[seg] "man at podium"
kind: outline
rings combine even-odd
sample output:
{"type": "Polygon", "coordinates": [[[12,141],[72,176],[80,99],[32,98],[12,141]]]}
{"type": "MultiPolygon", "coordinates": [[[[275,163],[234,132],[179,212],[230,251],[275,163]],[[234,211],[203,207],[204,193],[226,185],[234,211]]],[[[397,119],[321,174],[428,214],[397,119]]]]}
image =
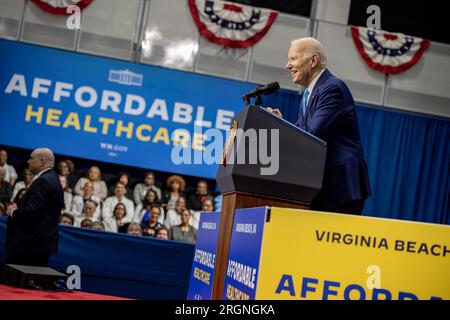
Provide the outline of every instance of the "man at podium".
{"type": "MultiPolygon", "coordinates": [[[[370,194],[370,188],[367,167],[362,150],[356,114],[352,95],[345,83],[336,77],[326,68],[327,58],[324,50],[320,42],[313,38],[300,38],[292,42],[288,52],[288,62],[286,67],[291,73],[292,81],[305,87],[302,97],[297,121],[295,125],[321,139],[325,141],[328,146],[322,188],[311,203],[311,209],[316,210],[353,214],[361,214],[365,200],[370,194]]],[[[266,108],[276,116],[283,117],[278,109],[266,108]]]]}

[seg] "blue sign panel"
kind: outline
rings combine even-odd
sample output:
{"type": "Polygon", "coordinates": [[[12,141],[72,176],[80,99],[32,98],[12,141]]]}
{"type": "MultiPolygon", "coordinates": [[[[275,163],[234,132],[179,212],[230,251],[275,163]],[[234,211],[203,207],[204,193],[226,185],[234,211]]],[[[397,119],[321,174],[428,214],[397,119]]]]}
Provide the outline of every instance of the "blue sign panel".
{"type": "Polygon", "coordinates": [[[255,300],[258,275],[263,233],[266,217],[267,207],[257,207],[259,208],[240,209],[235,211],[232,234],[229,252],[223,296],[224,300],[255,300]]]}
{"type": "Polygon", "coordinates": [[[220,158],[221,150],[207,147],[213,145],[221,148],[225,141],[225,133],[229,128],[233,117],[243,106],[241,96],[252,88],[251,84],[185,72],[75,53],[4,40],[0,40],[0,118],[2,122],[0,129],[0,144],[25,148],[48,147],[57,153],[90,159],[209,178],[215,177],[218,162],[202,161],[205,153],[210,152],[220,158]],[[222,141],[206,131],[212,129],[223,133],[222,141]],[[182,147],[182,156],[174,150],[177,145],[182,147]]]}
{"type": "Polygon", "coordinates": [[[212,294],[217,247],[220,221],[220,212],[215,212],[211,213],[202,213],[200,219],[199,227],[191,272],[190,283],[187,300],[209,300],[212,298],[212,294]]]}

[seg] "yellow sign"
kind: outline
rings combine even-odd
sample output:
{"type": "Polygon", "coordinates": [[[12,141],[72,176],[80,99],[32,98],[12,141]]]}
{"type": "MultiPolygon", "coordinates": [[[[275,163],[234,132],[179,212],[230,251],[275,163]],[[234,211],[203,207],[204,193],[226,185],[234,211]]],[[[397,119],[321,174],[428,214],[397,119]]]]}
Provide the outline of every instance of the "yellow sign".
{"type": "Polygon", "coordinates": [[[450,299],[450,226],[395,220],[279,208],[271,208],[270,221],[265,224],[256,297],[256,299],[328,299],[352,300],[443,299],[450,299]]]}

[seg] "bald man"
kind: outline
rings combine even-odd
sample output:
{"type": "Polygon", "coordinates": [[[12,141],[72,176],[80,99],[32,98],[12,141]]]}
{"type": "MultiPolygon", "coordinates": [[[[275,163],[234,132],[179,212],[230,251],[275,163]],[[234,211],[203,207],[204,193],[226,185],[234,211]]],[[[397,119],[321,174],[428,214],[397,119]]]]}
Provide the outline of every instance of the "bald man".
{"type": "Polygon", "coordinates": [[[32,152],[28,161],[29,169],[35,176],[29,188],[17,206],[13,205],[8,206],[7,211],[8,218],[6,244],[6,263],[13,264],[40,266],[47,266],[50,254],[56,252],[58,247],[58,222],[60,217],[61,211],[64,206],[64,193],[57,173],[53,169],[55,160],[53,153],[50,149],[44,148],[39,148],[32,152]]]}
{"type": "MultiPolygon", "coordinates": [[[[353,214],[361,214],[365,200],[370,194],[370,188],[366,162],[365,162],[361,145],[358,124],[352,94],[344,82],[333,75],[326,69],[327,59],[323,46],[315,38],[302,38],[292,41],[288,54],[288,62],[286,68],[290,71],[293,82],[304,87],[298,117],[295,125],[327,142],[327,153],[322,188],[311,203],[311,209],[325,211],[353,214]]],[[[282,118],[281,112],[277,109],[268,108],[269,111],[282,118]]]]}

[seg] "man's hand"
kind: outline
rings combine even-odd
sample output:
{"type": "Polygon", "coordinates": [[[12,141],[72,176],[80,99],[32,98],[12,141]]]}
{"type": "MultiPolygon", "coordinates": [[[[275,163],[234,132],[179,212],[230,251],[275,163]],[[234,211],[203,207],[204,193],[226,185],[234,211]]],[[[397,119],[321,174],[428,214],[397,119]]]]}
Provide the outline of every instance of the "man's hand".
{"type": "Polygon", "coordinates": [[[17,209],[17,205],[14,203],[15,204],[11,204],[7,206],[6,214],[7,216],[11,216],[12,212],[16,209],[17,209]]]}
{"type": "Polygon", "coordinates": [[[279,109],[275,109],[270,107],[267,107],[266,110],[278,117],[282,119],[283,117],[283,116],[279,109]]]}

